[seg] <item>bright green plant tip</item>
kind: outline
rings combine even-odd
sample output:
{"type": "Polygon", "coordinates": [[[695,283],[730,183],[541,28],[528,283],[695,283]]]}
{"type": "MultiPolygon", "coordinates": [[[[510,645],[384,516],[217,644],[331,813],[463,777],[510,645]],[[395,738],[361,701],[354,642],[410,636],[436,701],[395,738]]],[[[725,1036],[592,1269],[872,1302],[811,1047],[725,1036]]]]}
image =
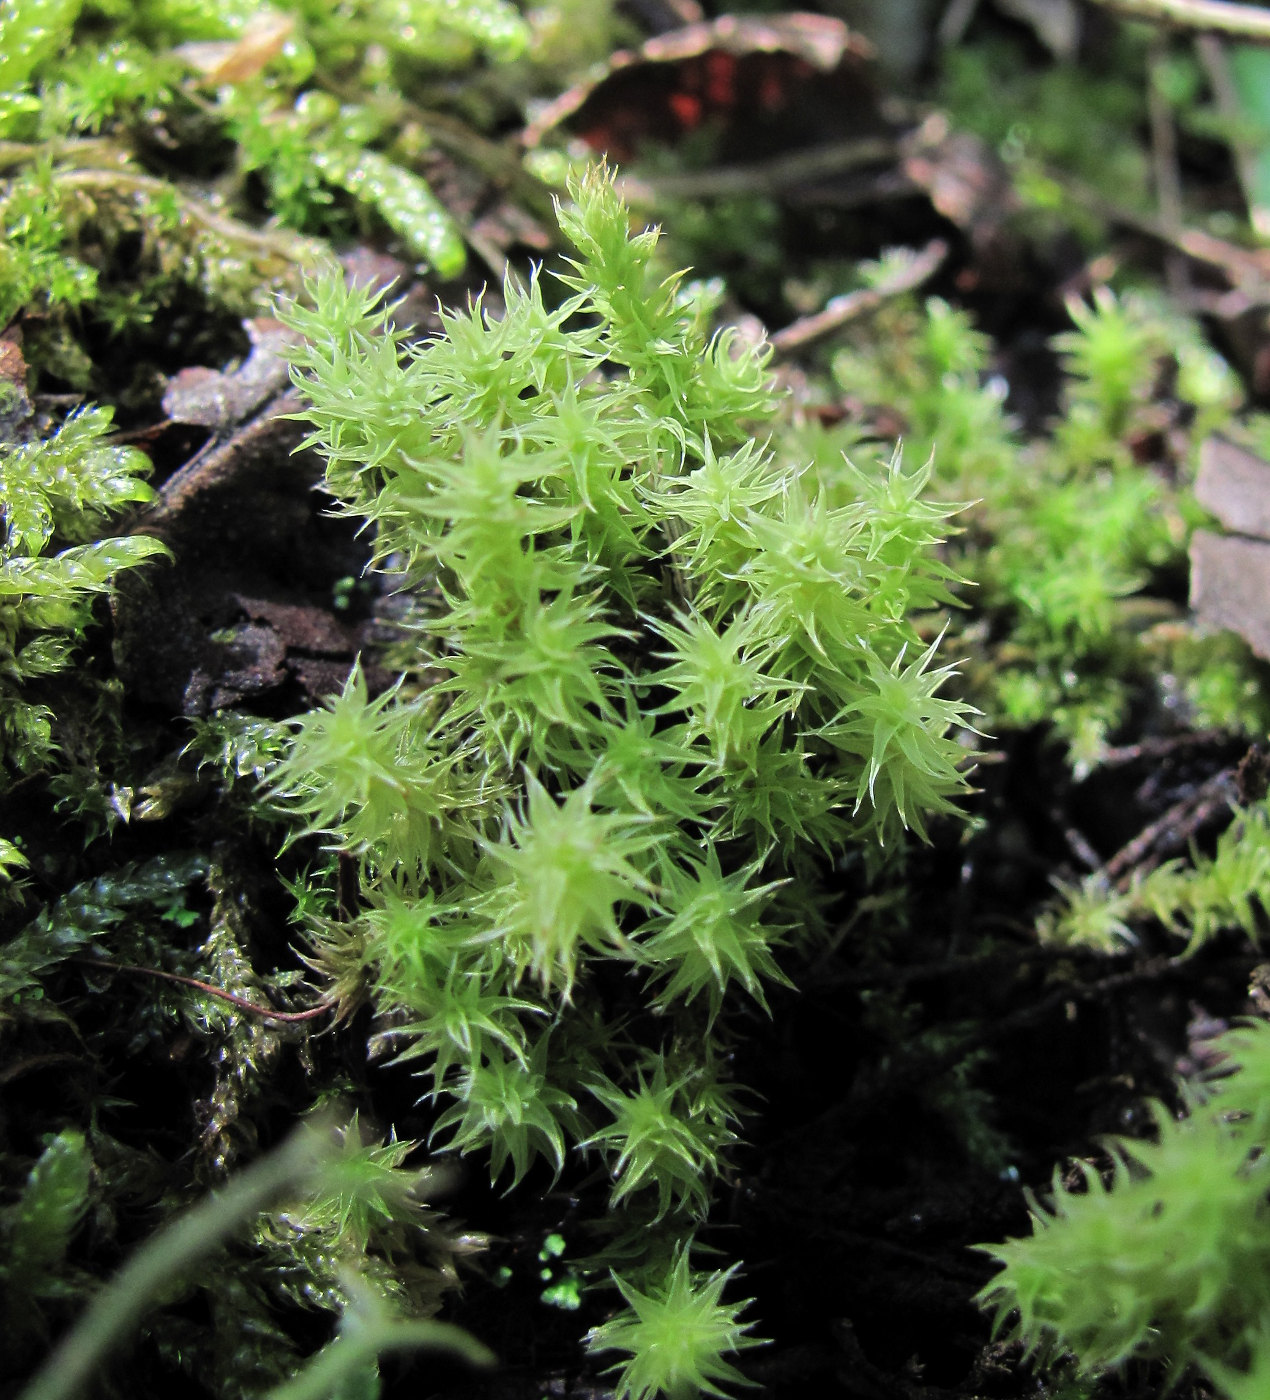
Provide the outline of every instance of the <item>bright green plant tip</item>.
{"type": "Polygon", "coordinates": [[[376,210],[388,226],[403,239],[411,254],[446,279],[455,278],[462,272],[467,258],[463,241],[454,221],[423,179],[374,151],[343,148],[335,144],[312,152],[313,165],[325,179],[376,210]]]}
{"type": "Polygon", "coordinates": [[[529,778],[526,812],[509,825],[508,839],[487,844],[486,856],[495,868],[494,883],[486,901],[490,927],[473,935],[479,941],[498,940],[517,977],[528,971],[546,991],[557,990],[567,999],[575,978],[580,948],[588,947],[622,949],[624,942],[618,915],[627,905],[649,905],[649,883],[633,862],[653,843],[646,820],[636,815],[593,811],[589,791],[580,788],[558,804],[534,778],[529,778]]]}
{"type": "Polygon", "coordinates": [[[608,1159],[614,1180],[613,1199],[615,1204],[649,1187],[656,1187],[658,1218],[673,1208],[701,1216],[708,1205],[707,1184],[719,1165],[720,1154],[737,1138],[732,1126],[739,1116],[731,1094],[715,1080],[708,1067],[688,1070],[672,1080],[663,1055],[657,1052],[644,1058],[631,1091],[624,1091],[606,1079],[592,1083],[589,1088],[613,1119],[580,1145],[585,1148],[598,1147],[608,1159]]]}
{"type": "Polygon", "coordinates": [[[704,861],[694,861],[667,874],[677,888],[666,901],[676,912],[653,919],[639,941],[641,959],[667,978],[659,991],[657,1006],[663,1007],[679,996],[689,1003],[704,990],[712,1019],[718,1014],[730,986],[737,983],[766,1010],[764,982],[794,985],[777,964],[773,951],[781,932],[763,919],[773,894],[785,881],[755,884],[762,861],[725,875],[713,843],[706,849],[704,861]]]}
{"type": "Polygon", "coordinates": [[[88,1207],[92,1168],[92,1161],[83,1134],[68,1128],[50,1141],[33,1167],[18,1203],[7,1212],[6,1257],[1,1267],[11,1286],[21,1287],[37,1297],[57,1291],[57,1269],[88,1207]]]}
{"type": "Polygon", "coordinates": [[[26,90],[31,77],[41,64],[59,52],[68,42],[72,28],[82,6],[82,0],[6,0],[0,8],[0,135],[10,135],[23,116],[37,112],[39,101],[26,90]]]}
{"type": "Polygon", "coordinates": [[[1245,810],[1236,809],[1234,819],[1218,839],[1213,856],[1195,856],[1189,864],[1179,859],[1168,861],[1134,880],[1126,890],[1112,890],[1093,876],[1076,885],[1060,887],[1060,899],[1041,919],[1037,930],[1042,941],[1061,946],[1083,947],[1111,953],[1138,942],[1133,924],[1154,920],[1170,933],[1186,938],[1185,953],[1191,954],[1225,930],[1241,929],[1255,945],[1260,942],[1265,914],[1270,911],[1270,809],[1264,801],[1245,810]]]}
{"type": "Polygon", "coordinates": [[[467,1070],[450,1088],[455,1101],[436,1121],[433,1134],[445,1145],[460,1152],[483,1151],[489,1154],[491,1181],[497,1181],[509,1164],[512,1168],[511,1187],[520,1181],[536,1158],[544,1158],[558,1175],[563,1166],[566,1150],[566,1130],[575,1130],[577,1100],[548,1076],[549,1037],[541,1035],[529,1055],[509,1058],[499,1051],[472,1058],[467,1070]]]}
{"type": "Polygon", "coordinates": [[[368,0],[366,9],[394,45],[412,56],[434,63],[447,58],[462,59],[464,44],[481,49],[497,61],[509,61],[521,56],[528,45],[531,31],[524,18],[508,0],[368,0]]]}
{"type": "MultiPolygon", "coordinates": [[[[1156,1104],[1154,1142],[1116,1140],[1110,1144],[1115,1164],[1109,1183],[1091,1165],[1083,1163],[1080,1188],[1067,1186],[1056,1171],[1049,1205],[1033,1204],[1033,1235],[985,1249],[1003,1268],[978,1297],[993,1312],[998,1329],[1022,1341],[1029,1354],[1048,1360],[1070,1351],[1086,1373],[1095,1374],[1137,1358],[1162,1358],[1175,1377],[1189,1361],[1208,1366],[1211,1358],[1230,1357],[1256,1374],[1264,1368],[1264,1319],[1270,1296],[1267,1189],[1270,1176],[1265,1089],[1270,1080],[1270,1026],[1260,1023],[1213,1041],[1214,1051],[1228,1050],[1234,1073],[1220,1082],[1211,1103],[1192,1103],[1189,1116],[1179,1119],[1156,1104]]],[[[1214,1373],[1238,1378],[1240,1369],[1219,1361],[1214,1373]]],[[[1229,1394],[1250,1393],[1246,1375],[1229,1394]]]]}
{"type": "Polygon", "coordinates": [[[707,1274],[695,1273],[690,1266],[688,1245],[679,1250],[664,1277],[640,1287],[616,1275],[614,1280],[627,1306],[587,1335],[588,1351],[599,1354],[612,1351],[625,1353],[628,1359],[613,1367],[615,1400],[693,1400],[700,1395],[724,1396],[729,1392],[723,1388],[747,1384],[741,1372],[726,1358],[763,1342],[747,1333],[751,1325],[738,1319],[749,1303],[724,1304],[722,1296],[736,1268],[707,1274]]]}

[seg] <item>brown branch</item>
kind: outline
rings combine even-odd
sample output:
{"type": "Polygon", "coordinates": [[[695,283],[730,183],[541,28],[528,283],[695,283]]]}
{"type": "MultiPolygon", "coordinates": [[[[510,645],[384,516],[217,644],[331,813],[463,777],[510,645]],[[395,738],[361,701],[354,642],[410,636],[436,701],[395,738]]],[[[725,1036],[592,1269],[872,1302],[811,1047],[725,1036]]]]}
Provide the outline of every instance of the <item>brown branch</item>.
{"type": "Polygon", "coordinates": [[[312,1020],[334,1009],[337,1003],[333,1000],[323,1001],[303,1011],[295,1012],[282,1012],[254,1003],[200,979],[143,966],[120,964],[99,958],[75,958],[81,964],[116,971],[144,975],[189,986],[222,1000],[238,1009],[267,1019],[285,1023],[297,1023],[312,1020]]]}
{"type": "Polygon", "coordinates": [[[614,184],[627,203],[650,206],[667,197],[698,199],[758,195],[777,196],[792,189],[837,177],[866,167],[891,164],[901,151],[896,141],[886,137],[861,137],[781,154],[761,161],[651,176],[619,175],[614,184]]]}
{"type": "Polygon", "coordinates": [[[1156,866],[1164,855],[1183,848],[1199,830],[1235,800],[1236,792],[1233,769],[1225,769],[1209,779],[1193,793],[1175,804],[1159,818],[1147,826],[1108,860],[1100,873],[1120,890],[1127,889],[1134,873],[1145,873],[1156,866]]]}
{"type": "Polygon", "coordinates": [[[1210,729],[1198,731],[1189,730],[1178,734],[1165,736],[1150,736],[1134,744],[1108,747],[1102,751],[1099,766],[1104,769],[1127,765],[1144,759],[1159,760],[1196,747],[1229,745],[1232,741],[1231,732],[1223,730],[1210,729]]]}
{"type": "Polygon", "coordinates": [[[1255,42],[1270,43],[1270,9],[1235,3],[1230,0],[1092,0],[1097,4],[1122,16],[1187,29],[1219,33],[1255,42]]]}
{"type": "MultiPolygon", "coordinates": [[[[219,212],[209,204],[179,192],[176,197],[179,211],[217,236],[299,265],[310,267],[321,259],[326,246],[316,239],[285,229],[259,229],[219,212]]],[[[76,169],[54,173],[58,186],[109,194],[141,194],[155,197],[172,196],[174,187],[167,181],[126,170],[104,169],[76,169]]]]}
{"type": "Polygon", "coordinates": [[[1257,306],[1265,304],[1270,276],[1270,249],[1246,248],[1194,227],[1170,230],[1159,219],[1115,204],[1090,187],[1054,168],[1046,168],[1046,175],[1060,186],[1066,196],[1102,219],[1177,249],[1193,260],[1221,272],[1235,288],[1255,300],[1257,306]]]}
{"type": "Polygon", "coordinates": [[[888,300],[918,287],[936,272],[948,254],[948,246],[943,240],[935,239],[913,254],[912,258],[889,279],[876,287],[862,289],[833,298],[818,312],[799,318],[770,336],[769,342],[776,357],[783,357],[829,335],[851,321],[874,311],[888,300]]]}
{"type": "MultiPolygon", "coordinates": [[[[823,977],[818,969],[814,984],[818,992],[833,993],[842,988],[889,986],[902,986],[931,981],[947,982],[953,978],[971,976],[980,978],[993,971],[1024,972],[1049,964],[1077,964],[1083,962],[1103,966],[1113,957],[1129,958],[1129,951],[1112,956],[1095,949],[1046,946],[1035,944],[977,955],[957,956],[916,964],[886,966],[847,970],[823,977]]],[[[1011,930],[1030,936],[1034,931],[1031,926],[1017,925],[1012,921],[993,921],[1007,924],[1011,930]]]]}

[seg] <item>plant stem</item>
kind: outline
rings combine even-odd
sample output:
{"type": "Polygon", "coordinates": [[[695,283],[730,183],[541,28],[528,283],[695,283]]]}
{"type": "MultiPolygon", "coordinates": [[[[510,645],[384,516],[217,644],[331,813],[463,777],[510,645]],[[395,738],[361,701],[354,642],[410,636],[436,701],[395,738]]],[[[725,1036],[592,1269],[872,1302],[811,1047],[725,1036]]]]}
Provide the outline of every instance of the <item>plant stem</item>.
{"type": "Polygon", "coordinates": [[[495,1359],[486,1348],[456,1325],[430,1320],[404,1320],[384,1318],[353,1336],[340,1337],[321,1350],[290,1380],[270,1391],[264,1400],[323,1400],[383,1352],[425,1348],[432,1351],[447,1351],[474,1366],[489,1366],[495,1359]]]}
{"type": "Polygon", "coordinates": [[[1093,0],[1097,4],[1124,16],[1183,28],[1228,34],[1254,42],[1270,43],[1270,9],[1234,3],[1229,0],[1093,0]]]}
{"type": "Polygon", "coordinates": [[[285,1023],[295,1023],[315,1019],[333,1009],[336,1004],[333,1000],[325,1000],[302,1011],[284,1012],[253,1002],[200,979],[140,965],[127,965],[96,958],[80,958],[75,960],[88,965],[149,976],[190,986],[222,1000],[241,1010],[267,1019],[285,1023]]]}

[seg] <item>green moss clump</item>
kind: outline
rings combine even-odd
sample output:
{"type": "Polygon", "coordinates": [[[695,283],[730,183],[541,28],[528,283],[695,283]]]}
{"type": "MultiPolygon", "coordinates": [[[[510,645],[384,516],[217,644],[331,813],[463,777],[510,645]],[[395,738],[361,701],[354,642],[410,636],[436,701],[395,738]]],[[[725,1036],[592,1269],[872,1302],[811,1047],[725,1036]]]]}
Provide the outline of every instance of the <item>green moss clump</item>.
{"type": "MultiPolygon", "coordinates": [[[[611,1178],[610,1213],[602,1231],[627,1236],[624,1293],[713,1312],[723,1277],[689,1287],[686,1255],[742,1121],[739,1089],[728,1082],[725,1023],[740,994],[765,1005],[764,983],[783,982],[781,944],[816,918],[820,861],[846,848],[887,851],[957,805],[968,707],[939,693],[951,674],[911,615],[947,602],[952,573],[937,553],[951,512],[923,499],[930,469],[779,462],[762,440],[777,410],[761,352],[705,327],[706,308],[656,263],[654,230],[631,233],[629,216],[602,170],[576,181],[560,222],[576,252],[553,307],[539,278],[504,287],[505,311],[445,312],[442,336],[407,350],[371,296],[326,279],[288,319],[306,338],[296,356],[313,430],[339,508],[376,526],[376,552],[430,587],[417,601],[415,670],[439,677],[371,699],[360,672],[328,707],[297,722],[292,750],[269,779],[277,801],[361,867],[364,905],[341,949],[356,960],[400,1057],[416,1063],[438,1108],[433,1141],[488,1158],[492,1178],[518,1183],[540,1159],[556,1174],[586,1155],[611,1178]]],[[[644,1347],[621,1384],[641,1392],[644,1347]]],[[[716,1344],[731,1349],[743,1329],[719,1326],[716,1344]]],[[[707,1381],[732,1373],[695,1356],[707,1381]]]]}
{"type": "Polygon", "coordinates": [[[1204,342],[1196,326],[1141,293],[1114,294],[1104,287],[1089,301],[1068,304],[1071,327],[1050,341],[1065,372],[1059,415],[1045,435],[1027,439],[1005,410],[1003,382],[993,374],[992,345],[964,313],[938,299],[888,306],[856,343],[834,356],[833,374],[852,402],[861,403],[863,422],[849,426],[856,443],[871,432],[870,413],[880,408],[906,422],[906,451],[933,457],[935,490],[956,501],[973,501],[954,555],[957,571],[975,584],[953,625],[952,646],[965,628],[968,688],[994,734],[1043,725],[1064,742],[1075,775],[1092,772],[1145,695],[1160,709],[1183,698],[1194,716],[1261,737],[1255,665],[1243,646],[1200,640],[1166,594],[1176,591],[1190,525],[1198,514],[1184,487],[1200,442],[1237,409],[1243,396],[1230,369],[1204,342]],[[1162,378],[1169,378],[1185,408],[1162,448],[1156,400],[1162,378]],[[1138,461],[1155,449],[1178,461],[1138,461]]]}

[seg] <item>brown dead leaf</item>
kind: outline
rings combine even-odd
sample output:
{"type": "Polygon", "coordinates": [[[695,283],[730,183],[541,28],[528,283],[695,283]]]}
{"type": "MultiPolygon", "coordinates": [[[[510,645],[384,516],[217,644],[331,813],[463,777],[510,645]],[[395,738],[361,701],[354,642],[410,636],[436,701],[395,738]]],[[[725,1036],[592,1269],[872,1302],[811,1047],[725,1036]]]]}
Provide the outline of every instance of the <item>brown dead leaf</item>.
{"type": "Polygon", "coordinates": [[[1203,530],[1194,532],[1190,548],[1191,570],[1191,602],[1201,629],[1208,631],[1230,630],[1243,638],[1258,656],[1270,661],[1270,541],[1236,536],[1226,536],[1203,530]]]}
{"type": "Polygon", "coordinates": [[[1004,221],[1021,207],[1009,174],[999,157],[987,143],[971,133],[953,130],[946,115],[936,111],[904,138],[901,167],[905,177],[928,195],[936,211],[970,236],[975,245],[986,246],[1000,239],[1004,221]]]}
{"type": "Polygon", "coordinates": [[[272,629],[288,651],[297,651],[322,656],[348,657],[356,652],[359,643],[355,633],[327,609],[309,604],[296,604],[268,598],[254,598],[234,593],[233,598],[253,624],[263,624],[272,629]]]}
{"type": "Polygon", "coordinates": [[[0,336],[0,444],[8,445],[24,441],[29,436],[34,410],[26,391],[26,378],[27,368],[22,350],[21,333],[17,327],[12,327],[0,336]]]}
{"type": "Polygon", "coordinates": [[[1056,59],[1069,60],[1074,57],[1079,46],[1082,24],[1082,13],[1074,0],[995,0],[996,6],[1001,12],[1029,26],[1038,38],[1056,59]]]}
{"type": "Polygon", "coordinates": [[[178,47],[175,52],[201,73],[207,86],[215,87],[238,84],[258,74],[283,50],[295,27],[294,16],[267,10],[250,20],[239,40],[191,42],[178,47]]]}
{"type": "Polygon", "coordinates": [[[877,131],[881,125],[876,113],[876,97],[865,78],[863,61],[872,57],[872,47],[838,19],[808,12],[769,16],[723,16],[659,34],[636,49],[616,51],[604,68],[552,101],[527,127],[522,138],[526,147],[537,147],[548,133],[562,126],[622,163],[633,160],[647,143],[670,145],[709,122],[720,125],[732,136],[721,153],[724,160],[743,153],[752,159],[769,137],[775,149],[877,131]]]}

